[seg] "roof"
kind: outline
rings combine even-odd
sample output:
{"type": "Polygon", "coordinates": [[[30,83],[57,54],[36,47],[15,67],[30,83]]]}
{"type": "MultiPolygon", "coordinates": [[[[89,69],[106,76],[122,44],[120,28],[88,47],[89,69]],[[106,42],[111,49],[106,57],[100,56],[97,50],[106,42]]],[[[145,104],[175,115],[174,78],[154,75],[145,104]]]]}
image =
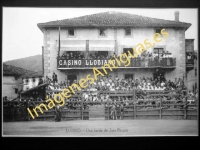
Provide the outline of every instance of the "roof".
{"type": "Polygon", "coordinates": [[[187,23],[175,21],[171,21],[167,20],[154,18],[138,15],[112,11],[113,12],[106,12],[89,15],[79,17],[68,19],[53,21],[48,22],[44,23],[39,23],[37,24],[40,29],[44,28],[45,27],[92,27],[182,27],[187,29],[188,28],[191,26],[191,23],[187,23]]]}
{"type": "Polygon", "coordinates": [[[46,83],[44,83],[42,84],[32,88],[25,91],[22,91],[21,94],[23,94],[31,91],[42,87],[48,84],[46,83]]]}
{"type": "Polygon", "coordinates": [[[43,73],[41,72],[35,72],[28,70],[18,67],[10,65],[8,65],[4,63],[3,66],[3,76],[18,76],[23,78],[32,77],[42,77],[43,75],[43,73]]]}
{"type": "Polygon", "coordinates": [[[43,77],[43,71],[39,71],[37,72],[33,72],[29,74],[26,74],[22,77],[25,78],[30,78],[43,77]]]}
{"type": "Polygon", "coordinates": [[[12,76],[24,76],[22,75],[32,73],[32,71],[28,70],[18,67],[10,65],[4,64],[3,65],[3,76],[9,75],[12,76]]]}

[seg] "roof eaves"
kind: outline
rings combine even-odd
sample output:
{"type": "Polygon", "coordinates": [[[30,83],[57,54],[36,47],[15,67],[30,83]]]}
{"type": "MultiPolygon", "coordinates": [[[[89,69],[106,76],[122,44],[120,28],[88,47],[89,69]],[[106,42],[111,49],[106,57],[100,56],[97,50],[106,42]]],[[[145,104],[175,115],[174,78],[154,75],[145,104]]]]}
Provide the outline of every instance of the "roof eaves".
{"type": "Polygon", "coordinates": [[[42,32],[42,28],[55,27],[73,27],[78,28],[93,27],[177,27],[184,28],[188,29],[191,25],[192,24],[175,25],[175,24],[170,25],[172,24],[165,25],[167,24],[147,24],[139,25],[141,24],[135,25],[112,25],[98,24],[82,25],[53,25],[49,24],[51,25],[40,25],[38,26],[42,32]]]}

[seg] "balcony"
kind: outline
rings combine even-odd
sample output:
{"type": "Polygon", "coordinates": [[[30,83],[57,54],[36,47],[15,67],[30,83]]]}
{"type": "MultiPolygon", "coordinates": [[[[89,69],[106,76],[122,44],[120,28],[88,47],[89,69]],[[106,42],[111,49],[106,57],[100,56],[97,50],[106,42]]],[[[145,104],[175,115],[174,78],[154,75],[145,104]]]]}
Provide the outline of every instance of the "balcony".
{"type": "Polygon", "coordinates": [[[186,52],[186,71],[190,71],[190,70],[194,69],[194,65],[195,53],[193,52],[186,52]]]}
{"type": "Polygon", "coordinates": [[[190,71],[190,70],[194,69],[194,59],[186,59],[186,71],[190,71]]]}
{"type": "MultiPolygon", "coordinates": [[[[64,69],[91,69],[94,67],[101,68],[105,63],[109,63],[109,60],[111,59],[68,59],[58,58],[57,61],[57,69],[61,70],[64,69]]],[[[126,67],[122,62],[121,64],[123,64],[118,68],[163,68],[174,69],[176,66],[176,59],[174,58],[164,58],[160,61],[156,60],[146,60],[146,61],[139,58],[133,58],[135,59],[131,59],[131,61],[130,65],[126,67]]],[[[110,66],[112,66],[111,64],[110,66]]]]}

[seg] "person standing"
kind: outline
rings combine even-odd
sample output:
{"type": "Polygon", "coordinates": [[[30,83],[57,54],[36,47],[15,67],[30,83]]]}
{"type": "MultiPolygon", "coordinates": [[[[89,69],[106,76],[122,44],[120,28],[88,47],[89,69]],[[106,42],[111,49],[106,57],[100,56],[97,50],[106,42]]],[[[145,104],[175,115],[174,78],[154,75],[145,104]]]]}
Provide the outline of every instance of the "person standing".
{"type": "Polygon", "coordinates": [[[113,104],[111,110],[111,114],[110,115],[113,120],[116,120],[116,107],[114,103],[113,104]]]}
{"type": "Polygon", "coordinates": [[[52,75],[53,82],[54,84],[58,82],[57,77],[57,73],[56,75],[54,71],[53,73],[53,77],[52,75]]]}
{"type": "Polygon", "coordinates": [[[124,107],[123,103],[121,103],[120,108],[120,119],[123,120],[124,112],[124,107]]]}
{"type": "Polygon", "coordinates": [[[55,107],[55,121],[57,122],[61,121],[61,109],[58,103],[55,107]]]}

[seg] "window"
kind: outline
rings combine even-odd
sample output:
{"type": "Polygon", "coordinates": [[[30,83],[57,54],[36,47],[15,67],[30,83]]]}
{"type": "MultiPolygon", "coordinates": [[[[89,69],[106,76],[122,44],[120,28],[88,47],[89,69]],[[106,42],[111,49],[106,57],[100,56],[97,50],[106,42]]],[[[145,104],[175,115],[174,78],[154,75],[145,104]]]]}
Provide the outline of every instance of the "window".
{"type": "Polygon", "coordinates": [[[74,29],[68,29],[68,36],[75,36],[75,32],[74,29]]]}
{"type": "Polygon", "coordinates": [[[130,79],[130,77],[133,81],[134,79],[134,74],[125,74],[124,77],[124,79],[130,79]]]}
{"type": "Polygon", "coordinates": [[[131,36],[131,28],[126,28],[125,31],[125,36],[131,36]]]}
{"type": "Polygon", "coordinates": [[[18,89],[16,87],[15,89],[15,94],[19,93],[18,92],[18,89]]]}
{"type": "Polygon", "coordinates": [[[77,75],[75,74],[71,75],[67,75],[67,81],[68,79],[67,83],[68,81],[68,85],[70,85],[74,83],[76,81],[77,83],[77,75]]]}
{"type": "Polygon", "coordinates": [[[197,76],[197,68],[195,68],[195,76],[197,76]]]}
{"type": "Polygon", "coordinates": [[[100,57],[102,57],[106,58],[108,55],[108,51],[98,51],[97,55],[100,57]]]}
{"type": "Polygon", "coordinates": [[[99,34],[100,36],[105,37],[106,36],[105,29],[100,29],[99,32],[100,30],[99,34]]]}
{"type": "Polygon", "coordinates": [[[123,53],[126,53],[128,56],[128,52],[129,50],[131,54],[134,55],[134,52],[132,48],[123,48],[123,53]]]}
{"type": "Polygon", "coordinates": [[[157,70],[157,71],[153,73],[153,79],[155,80],[156,79],[160,79],[161,81],[165,81],[165,73],[162,71],[157,70]]]}
{"type": "Polygon", "coordinates": [[[27,84],[29,81],[28,79],[25,80],[27,84]]]}
{"type": "Polygon", "coordinates": [[[156,57],[157,55],[159,60],[162,56],[164,51],[163,48],[154,48],[153,52],[156,57]]]}
{"type": "Polygon", "coordinates": [[[157,33],[161,34],[161,28],[157,28],[156,30],[156,34],[157,33]]]}
{"type": "Polygon", "coordinates": [[[35,78],[31,79],[34,81],[32,82],[35,82],[35,78]]]}

